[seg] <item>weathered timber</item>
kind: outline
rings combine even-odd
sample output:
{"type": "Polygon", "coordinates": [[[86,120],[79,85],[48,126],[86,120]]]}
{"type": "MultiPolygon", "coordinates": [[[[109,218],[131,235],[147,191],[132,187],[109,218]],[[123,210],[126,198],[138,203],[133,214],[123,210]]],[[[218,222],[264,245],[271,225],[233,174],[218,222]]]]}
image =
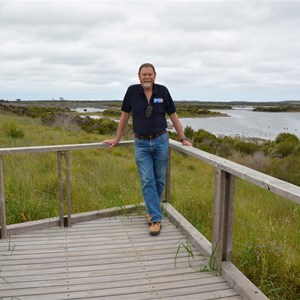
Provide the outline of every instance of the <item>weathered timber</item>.
{"type": "Polygon", "coordinates": [[[1,227],[0,234],[0,238],[6,238],[6,218],[5,207],[4,188],[3,169],[2,157],[0,154],[0,223],[1,227]]]}
{"type": "MultiPolygon", "coordinates": [[[[107,144],[97,143],[92,144],[64,145],[35,147],[5,148],[0,148],[0,206],[1,228],[1,239],[5,238],[9,232],[9,234],[25,231],[29,229],[51,227],[58,224],[70,227],[71,225],[84,220],[90,220],[103,216],[103,213],[97,212],[93,212],[82,214],[75,216],[71,216],[70,179],[70,172],[69,151],[74,150],[80,150],[98,148],[107,148],[107,144]],[[25,226],[18,224],[6,227],[5,219],[5,207],[2,162],[3,155],[21,153],[31,153],[54,152],[57,151],[58,167],[58,175],[60,218],[43,221],[25,226]],[[63,180],[62,176],[63,160],[63,156],[65,162],[66,208],[67,216],[63,216],[63,180]]],[[[219,270],[225,269],[225,276],[231,276],[232,283],[239,291],[244,299],[266,299],[264,295],[257,292],[257,288],[250,283],[247,279],[237,280],[240,275],[239,271],[229,262],[231,258],[232,248],[234,196],[234,179],[237,177],[256,185],[297,203],[300,203],[300,187],[291,184],[211,154],[191,147],[187,147],[175,141],[170,140],[170,148],[186,154],[211,165],[215,167],[214,223],[213,234],[213,246],[176,211],[167,203],[164,206],[171,219],[175,221],[191,242],[197,249],[208,255],[212,255],[213,267],[219,270]]],[[[168,172],[166,178],[165,203],[169,202],[171,190],[171,165],[169,164],[168,172]]],[[[132,140],[125,142],[121,142],[118,146],[128,146],[133,144],[132,140]]],[[[89,295],[90,300],[99,296],[107,297],[101,294],[97,295],[89,295]]],[[[161,299],[171,297],[170,295],[159,294],[161,299]]],[[[147,292],[144,297],[153,297],[152,293],[147,292]]],[[[190,293],[191,297],[198,297],[197,293],[190,293]]],[[[220,297],[223,295],[218,293],[216,296],[220,297]]],[[[93,240],[89,242],[93,246],[93,240]]],[[[180,299],[185,296],[177,296],[180,299]]],[[[108,240],[104,237],[103,242],[108,240]]],[[[47,251],[50,251],[46,244],[47,251]]],[[[81,297],[79,293],[76,297],[81,297]]],[[[224,293],[224,297],[228,297],[224,293]]],[[[112,212],[107,212],[108,215],[112,212]]]]}
{"type": "MultiPolygon", "coordinates": [[[[239,292],[243,299],[252,300],[264,300],[268,299],[249,279],[245,276],[229,261],[220,261],[221,266],[216,269],[219,269],[220,275],[224,276],[229,283],[239,292]]],[[[168,216],[171,221],[175,222],[176,226],[181,229],[181,230],[194,247],[206,255],[215,255],[212,251],[212,244],[191,224],[181,215],[168,203],[164,203],[164,208],[168,216]]],[[[214,266],[210,265],[209,268],[215,269],[214,266]]],[[[210,262],[214,263],[214,261],[210,259],[210,262]]]]}
{"type": "Polygon", "coordinates": [[[193,253],[193,259],[183,247],[178,247],[182,243],[188,244],[189,240],[178,228],[167,219],[163,221],[163,230],[159,236],[153,237],[148,234],[149,227],[144,216],[136,215],[123,215],[106,218],[102,218],[80,223],[76,223],[71,227],[45,229],[12,236],[8,239],[0,241],[0,252],[6,255],[0,256],[1,269],[0,292],[2,299],[16,298],[33,300],[38,299],[49,299],[53,300],[66,299],[140,299],[212,299],[227,298],[241,300],[239,293],[233,289],[224,277],[218,276],[212,271],[207,271],[208,257],[204,255],[191,244],[190,248],[193,253]]]}
{"type": "Polygon", "coordinates": [[[234,194],[234,176],[216,167],[215,174],[215,184],[214,207],[213,230],[213,241],[212,246],[213,250],[212,254],[214,258],[216,268],[219,269],[221,268],[221,261],[230,261],[232,253],[233,220],[234,194]]]}
{"type": "MultiPolygon", "coordinates": [[[[115,217],[122,214],[127,213],[131,213],[135,212],[140,208],[135,205],[128,205],[123,207],[118,207],[106,209],[96,211],[84,212],[86,213],[73,214],[71,218],[72,224],[78,223],[80,222],[89,221],[101,218],[108,217],[115,217]]],[[[55,227],[60,225],[60,218],[47,218],[47,219],[32,221],[21,223],[9,225],[7,227],[7,235],[12,235],[29,232],[30,231],[43,229],[48,228],[55,227]]],[[[142,207],[145,205],[141,202],[140,207],[142,207]]]]}
{"type": "Polygon", "coordinates": [[[226,172],[235,176],[281,196],[295,202],[300,204],[300,187],[284,181],[265,174],[247,167],[241,165],[220,157],[198,149],[184,146],[180,143],[170,139],[170,144],[171,148],[207,163],[216,167],[226,172]]]}

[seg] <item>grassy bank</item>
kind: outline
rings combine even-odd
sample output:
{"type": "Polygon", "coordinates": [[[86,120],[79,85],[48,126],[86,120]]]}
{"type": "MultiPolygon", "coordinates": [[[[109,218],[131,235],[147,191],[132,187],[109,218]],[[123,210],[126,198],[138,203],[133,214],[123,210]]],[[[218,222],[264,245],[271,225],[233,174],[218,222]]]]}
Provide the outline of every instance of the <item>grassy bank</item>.
{"type": "MultiPolygon", "coordinates": [[[[233,262],[271,299],[299,300],[300,287],[300,212],[300,206],[238,179],[236,189],[233,252],[233,262]]],[[[123,148],[71,151],[71,193],[73,213],[142,202],[139,178],[133,157],[133,147],[123,148]]],[[[57,167],[56,153],[28,154],[4,156],[5,193],[8,224],[50,217],[58,215],[57,167]]],[[[213,195],[213,186],[214,176],[212,167],[181,154],[172,152],[172,163],[171,202],[186,218],[210,240],[212,235],[213,195]]],[[[11,147],[81,143],[97,142],[107,138],[98,134],[84,132],[80,130],[62,130],[61,128],[44,126],[39,119],[35,119],[7,114],[0,116],[0,147],[11,147]]]]}

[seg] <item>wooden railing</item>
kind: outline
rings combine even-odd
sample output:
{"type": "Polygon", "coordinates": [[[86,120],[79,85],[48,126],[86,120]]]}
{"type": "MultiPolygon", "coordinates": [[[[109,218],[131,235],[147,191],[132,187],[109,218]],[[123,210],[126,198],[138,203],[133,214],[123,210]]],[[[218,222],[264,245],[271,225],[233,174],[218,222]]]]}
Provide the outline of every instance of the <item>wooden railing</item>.
{"type": "MultiPolygon", "coordinates": [[[[237,177],[270,191],[285,198],[300,204],[300,187],[275,178],[233,162],[192,147],[187,147],[176,141],[170,139],[170,148],[214,166],[215,170],[214,195],[214,215],[213,224],[212,255],[214,259],[214,265],[216,269],[220,269],[222,261],[231,261],[234,213],[235,178],[237,177]]],[[[72,222],[71,215],[70,171],[69,166],[69,152],[75,150],[79,150],[101,148],[107,148],[107,145],[102,143],[90,143],[88,144],[80,144],[51,146],[8,148],[0,148],[0,200],[1,238],[6,238],[7,232],[5,205],[5,200],[3,172],[3,157],[6,155],[49,152],[57,152],[58,174],[59,206],[59,226],[71,226],[72,222]],[[63,194],[63,168],[65,168],[65,197],[63,194]],[[66,209],[67,215],[64,217],[64,202],[66,202],[66,209]]],[[[165,191],[165,203],[170,201],[171,188],[170,173],[172,159],[170,159],[169,167],[167,173],[165,191]]],[[[119,146],[126,146],[133,145],[133,140],[119,143],[119,146]]]]}
{"type": "Polygon", "coordinates": [[[216,269],[220,269],[222,261],[231,261],[232,249],[234,212],[235,178],[237,177],[292,201],[300,204],[300,187],[278,179],[241,165],[220,157],[195,148],[185,147],[173,140],[170,143],[171,148],[209,164],[215,167],[214,194],[214,205],[213,228],[212,251],[216,269]]]}

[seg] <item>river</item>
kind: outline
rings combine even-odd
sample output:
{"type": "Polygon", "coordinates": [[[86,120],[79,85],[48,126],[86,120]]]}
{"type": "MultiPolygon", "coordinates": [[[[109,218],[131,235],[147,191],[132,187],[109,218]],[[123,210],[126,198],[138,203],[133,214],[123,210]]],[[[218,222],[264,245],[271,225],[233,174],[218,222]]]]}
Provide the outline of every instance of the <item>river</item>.
{"type": "Polygon", "coordinates": [[[300,112],[286,112],[282,113],[268,112],[257,112],[247,109],[234,109],[230,110],[219,110],[223,113],[226,113],[229,117],[194,118],[182,118],[180,119],[183,126],[189,126],[194,130],[202,129],[219,136],[243,137],[248,138],[252,137],[270,140],[274,140],[277,136],[279,134],[283,132],[288,133],[292,133],[300,138],[300,112]]]}

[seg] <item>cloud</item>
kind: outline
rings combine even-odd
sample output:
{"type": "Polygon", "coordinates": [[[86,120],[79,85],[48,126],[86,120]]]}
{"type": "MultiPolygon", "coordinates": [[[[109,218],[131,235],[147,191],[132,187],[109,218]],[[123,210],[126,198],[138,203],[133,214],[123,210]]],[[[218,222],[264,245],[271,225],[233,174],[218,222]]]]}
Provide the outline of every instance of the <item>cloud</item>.
{"type": "Polygon", "coordinates": [[[164,84],[168,87],[174,99],[195,100],[274,100],[299,99],[300,86],[298,80],[300,73],[300,24],[298,13],[300,6],[300,1],[126,1],[0,1],[0,99],[47,99],[63,97],[67,99],[122,99],[128,85],[137,83],[137,71],[140,64],[146,62],[152,62],[158,70],[157,82],[164,84]]]}

